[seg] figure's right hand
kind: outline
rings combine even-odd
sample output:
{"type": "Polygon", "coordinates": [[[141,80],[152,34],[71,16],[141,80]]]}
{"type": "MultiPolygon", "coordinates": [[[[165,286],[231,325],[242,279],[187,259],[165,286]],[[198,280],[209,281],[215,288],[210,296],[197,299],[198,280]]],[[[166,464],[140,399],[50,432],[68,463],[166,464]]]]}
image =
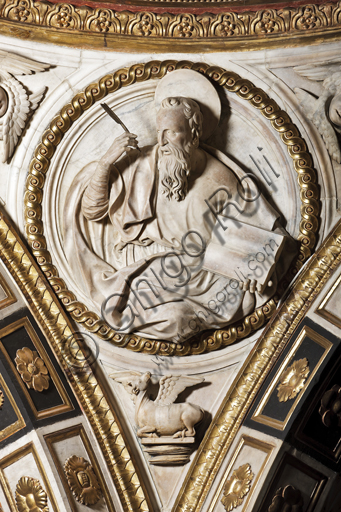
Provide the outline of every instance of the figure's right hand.
{"type": "Polygon", "coordinates": [[[115,139],[113,143],[105,154],[101,159],[101,163],[107,166],[111,165],[119,159],[123,154],[138,146],[138,143],[136,139],[137,135],[130,133],[125,132],[115,139]]]}

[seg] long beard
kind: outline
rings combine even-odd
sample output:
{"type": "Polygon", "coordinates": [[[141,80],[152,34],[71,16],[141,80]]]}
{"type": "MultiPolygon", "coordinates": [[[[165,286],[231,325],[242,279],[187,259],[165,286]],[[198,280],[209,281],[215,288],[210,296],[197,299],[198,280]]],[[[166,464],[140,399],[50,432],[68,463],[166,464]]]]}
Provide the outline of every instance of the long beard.
{"type": "Polygon", "coordinates": [[[172,153],[168,154],[164,154],[159,147],[158,158],[158,167],[160,175],[162,193],[165,194],[167,199],[170,200],[174,199],[178,201],[185,199],[188,189],[188,178],[191,168],[190,159],[191,155],[190,148],[179,149],[168,144],[167,149],[172,153]]]}

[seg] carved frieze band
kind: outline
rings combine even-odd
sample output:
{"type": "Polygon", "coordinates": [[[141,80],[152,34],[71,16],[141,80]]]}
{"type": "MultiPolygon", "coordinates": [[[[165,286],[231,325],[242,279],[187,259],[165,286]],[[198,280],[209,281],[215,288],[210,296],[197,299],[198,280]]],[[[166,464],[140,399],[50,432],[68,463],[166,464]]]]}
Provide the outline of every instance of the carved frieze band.
{"type": "MultiPolygon", "coordinates": [[[[162,13],[144,11],[134,12],[100,8],[78,7],[68,3],[52,4],[44,1],[36,2],[32,0],[3,0],[0,12],[0,18],[22,26],[38,26],[55,29],[64,35],[64,42],[71,43],[74,37],[70,31],[91,34],[98,39],[99,44],[104,46],[103,34],[107,37],[127,36],[150,40],[157,38],[169,38],[198,41],[210,39],[224,41],[257,38],[268,38],[270,42],[273,37],[285,34],[309,36],[313,33],[330,32],[341,28],[341,2],[319,5],[309,4],[304,6],[275,9],[264,9],[255,11],[195,14],[183,12],[178,14],[162,13]]],[[[208,3],[222,6],[224,0],[213,0],[208,3]]],[[[187,0],[183,0],[184,8],[188,4],[187,0]]],[[[158,0],[160,7],[165,0],[158,0]]]]}
{"type": "Polygon", "coordinates": [[[203,74],[228,91],[236,94],[261,112],[278,134],[287,148],[297,175],[301,204],[300,240],[300,251],[292,269],[292,273],[288,272],[289,280],[297,273],[314,248],[318,229],[320,212],[319,191],[316,185],[316,174],[311,157],[304,140],[286,112],[282,110],[265,92],[237,74],[216,66],[186,61],[171,61],[154,61],[121,69],[110,75],[105,76],[96,83],[91,84],[71,100],[53,120],[43,135],[41,142],[37,147],[31,162],[26,184],[25,201],[26,234],[34,255],[58,296],[74,320],[80,323],[90,331],[120,347],[125,347],[136,352],[155,354],[183,356],[202,353],[219,349],[247,336],[260,327],[270,318],[276,308],[276,302],[272,299],[244,319],[243,323],[216,331],[211,335],[204,334],[197,338],[181,344],[151,340],[135,335],[124,335],[117,333],[95,313],[88,310],[86,306],[77,299],[73,292],[68,290],[65,281],[59,277],[58,269],[52,264],[52,259],[45,240],[41,206],[46,174],[57,147],[74,122],[97,101],[108,95],[132,84],[152,79],[159,79],[175,69],[192,69],[203,74]]]}

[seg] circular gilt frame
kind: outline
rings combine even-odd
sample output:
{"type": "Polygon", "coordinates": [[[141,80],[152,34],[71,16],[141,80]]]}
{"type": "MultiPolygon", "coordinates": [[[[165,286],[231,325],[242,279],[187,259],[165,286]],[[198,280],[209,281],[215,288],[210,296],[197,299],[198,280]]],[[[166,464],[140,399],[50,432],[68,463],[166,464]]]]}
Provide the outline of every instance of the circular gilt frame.
{"type": "Polygon", "coordinates": [[[174,356],[185,356],[198,354],[219,349],[247,336],[264,325],[276,309],[276,297],[272,299],[239,322],[224,329],[200,333],[182,344],[164,341],[152,340],[132,334],[123,335],[117,333],[95,313],[90,311],[84,304],[78,301],[74,293],[68,289],[63,279],[59,277],[57,268],[53,264],[43,233],[42,204],[45,175],[48,171],[51,159],[64,135],[78,118],[96,102],[100,101],[108,94],[135,83],[153,79],[160,79],[168,73],[176,69],[192,69],[203,74],[215,83],[236,94],[261,112],[269,121],[287,148],[297,175],[301,201],[301,216],[299,237],[300,250],[297,258],[293,264],[285,283],[280,284],[281,290],[299,270],[310,255],[315,244],[320,212],[319,191],[316,182],[316,172],[312,166],[312,159],[305,142],[300,136],[297,128],[291,121],[289,116],[261,89],[254,86],[249,80],[243,79],[235,73],[227,71],[220,67],[186,61],[167,60],[136,64],[128,68],[124,68],[102,78],[96,83],[91,84],[71,100],[52,121],[35,150],[27,178],[25,196],[25,226],[27,238],[34,255],[57,295],[73,320],[83,325],[86,329],[118,347],[124,347],[136,352],[174,356]]]}

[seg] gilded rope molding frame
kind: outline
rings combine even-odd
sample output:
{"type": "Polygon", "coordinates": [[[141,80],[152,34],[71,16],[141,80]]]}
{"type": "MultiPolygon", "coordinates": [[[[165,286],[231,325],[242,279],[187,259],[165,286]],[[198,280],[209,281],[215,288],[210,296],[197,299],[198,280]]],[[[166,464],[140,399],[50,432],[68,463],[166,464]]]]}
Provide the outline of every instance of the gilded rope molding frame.
{"type": "MultiPolygon", "coordinates": [[[[154,11],[150,11],[151,5],[135,6],[136,12],[120,9],[73,5],[72,3],[49,3],[45,1],[25,0],[0,0],[0,24],[2,33],[22,38],[73,46],[96,48],[111,48],[117,51],[148,51],[154,48],[164,52],[172,40],[172,51],[202,52],[227,50],[232,51],[279,47],[285,44],[289,46],[339,39],[341,38],[341,2],[324,4],[309,4],[297,7],[270,8],[257,10],[242,11],[235,7],[232,12],[230,2],[227,11],[221,1],[209,1],[209,7],[213,12],[186,13],[189,6],[188,1],[176,2],[177,14],[163,12],[165,5],[163,1],[152,3],[154,11]]],[[[167,8],[174,11],[174,4],[167,2],[167,8]]],[[[202,6],[208,3],[199,4],[202,11],[202,6]]]]}
{"type": "Polygon", "coordinates": [[[83,409],[88,418],[99,443],[115,485],[125,512],[146,512],[150,510],[140,479],[133,462],[122,430],[112,408],[108,403],[101,385],[86,361],[82,363],[74,357],[75,352],[82,349],[78,343],[78,339],[72,337],[74,332],[73,328],[54,293],[45,282],[44,277],[39,268],[7,218],[0,210],[0,257],[6,266],[24,295],[38,321],[41,325],[52,348],[64,369],[83,409]],[[69,350],[71,338],[73,350],[69,350]],[[75,371],[71,370],[74,363],[75,371]]]}
{"type": "Polygon", "coordinates": [[[315,235],[317,231],[320,211],[319,192],[316,182],[316,172],[312,166],[312,159],[298,130],[289,117],[266,93],[235,73],[226,71],[222,68],[201,63],[168,60],[170,61],[154,61],[144,64],[138,64],[118,70],[114,74],[105,76],[96,83],[90,84],[84,91],[77,94],[61,111],[53,120],[43,135],[42,140],[35,150],[26,183],[25,201],[25,228],[28,241],[38,262],[53,288],[73,320],[81,324],[91,332],[119,347],[124,347],[134,351],[172,356],[181,356],[194,355],[219,349],[247,336],[262,326],[272,315],[276,308],[276,301],[272,299],[237,324],[210,334],[205,333],[181,344],[151,340],[135,335],[119,335],[95,313],[91,312],[84,304],[78,301],[74,293],[68,290],[65,281],[59,277],[57,268],[53,265],[43,232],[42,209],[43,191],[46,174],[55,151],[65,134],[76,120],[97,101],[101,100],[108,94],[135,83],[153,79],[159,79],[175,69],[189,68],[200,72],[230,92],[236,93],[239,97],[247,101],[269,121],[287,148],[297,174],[301,200],[301,214],[300,233],[297,239],[301,242],[300,251],[293,270],[294,275],[310,255],[315,243],[315,235]]]}

